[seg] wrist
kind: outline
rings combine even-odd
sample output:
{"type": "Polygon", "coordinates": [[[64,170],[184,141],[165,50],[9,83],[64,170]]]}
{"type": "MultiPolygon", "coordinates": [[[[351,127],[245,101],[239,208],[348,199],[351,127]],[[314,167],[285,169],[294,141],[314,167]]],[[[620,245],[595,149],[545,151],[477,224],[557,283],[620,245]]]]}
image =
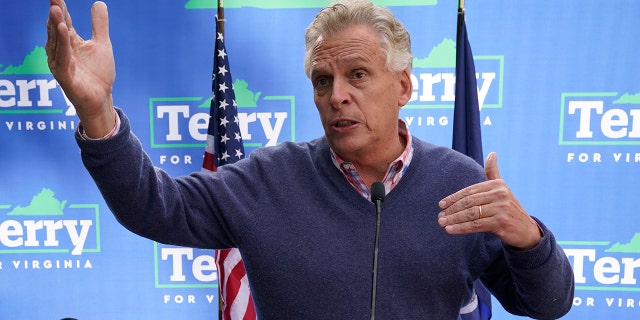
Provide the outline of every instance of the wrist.
{"type": "Polygon", "coordinates": [[[522,246],[514,247],[514,249],[522,251],[525,251],[530,250],[534,248],[539,245],[542,240],[544,236],[544,232],[542,228],[537,222],[536,220],[530,217],[529,218],[532,223],[531,232],[528,234],[532,235],[530,236],[531,240],[527,242],[528,243],[522,246]]]}
{"type": "Polygon", "coordinates": [[[82,138],[82,139],[87,140],[95,141],[108,139],[112,137],[119,131],[120,123],[120,119],[114,109],[114,116],[115,118],[114,123],[112,128],[109,132],[102,136],[98,138],[93,138],[88,135],[87,134],[85,129],[82,123],[79,127],[79,133],[82,138]]]}
{"type": "Polygon", "coordinates": [[[111,95],[108,95],[103,104],[103,105],[96,110],[98,112],[88,112],[87,108],[77,108],[78,115],[82,129],[80,133],[83,138],[87,140],[99,140],[108,138],[114,134],[118,123],[117,115],[114,107],[113,107],[111,95]]]}

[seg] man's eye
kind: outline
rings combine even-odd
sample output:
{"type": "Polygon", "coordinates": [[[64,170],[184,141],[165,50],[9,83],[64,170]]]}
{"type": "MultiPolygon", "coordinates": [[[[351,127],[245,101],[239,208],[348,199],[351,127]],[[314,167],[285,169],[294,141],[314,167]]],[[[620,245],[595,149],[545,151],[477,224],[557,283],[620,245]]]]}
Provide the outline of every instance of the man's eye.
{"type": "Polygon", "coordinates": [[[355,72],[354,74],[354,78],[359,79],[363,78],[365,75],[365,73],[363,72],[355,72]]]}
{"type": "Polygon", "coordinates": [[[327,85],[328,83],[328,79],[324,78],[318,78],[315,82],[315,86],[318,87],[322,87],[327,85]]]}

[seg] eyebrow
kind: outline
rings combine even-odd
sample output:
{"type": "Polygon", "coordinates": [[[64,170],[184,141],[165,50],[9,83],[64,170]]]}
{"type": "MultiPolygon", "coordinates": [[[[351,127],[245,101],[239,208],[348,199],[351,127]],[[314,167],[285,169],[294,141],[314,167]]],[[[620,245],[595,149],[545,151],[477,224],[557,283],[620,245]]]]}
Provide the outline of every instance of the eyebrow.
{"type": "MultiPolygon", "coordinates": [[[[370,62],[370,59],[369,59],[362,55],[355,55],[357,56],[353,56],[341,59],[338,60],[338,64],[341,65],[359,64],[362,63],[370,62]]],[[[319,73],[323,73],[325,69],[325,65],[328,63],[324,63],[312,62],[311,75],[313,78],[313,75],[319,73]]]]}

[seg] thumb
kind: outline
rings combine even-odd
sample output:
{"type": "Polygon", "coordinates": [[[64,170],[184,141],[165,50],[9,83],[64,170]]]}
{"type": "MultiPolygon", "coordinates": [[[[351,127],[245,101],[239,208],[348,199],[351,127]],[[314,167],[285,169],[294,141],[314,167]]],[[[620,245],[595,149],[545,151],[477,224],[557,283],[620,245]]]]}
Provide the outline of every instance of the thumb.
{"type": "Polygon", "coordinates": [[[91,18],[92,22],[92,26],[93,38],[99,41],[109,41],[109,23],[107,7],[105,3],[100,1],[98,1],[93,4],[91,18]]]}
{"type": "Polygon", "coordinates": [[[491,152],[487,157],[486,161],[485,162],[485,173],[488,180],[493,180],[500,179],[500,174],[498,169],[497,160],[497,155],[495,152],[491,152]]]}

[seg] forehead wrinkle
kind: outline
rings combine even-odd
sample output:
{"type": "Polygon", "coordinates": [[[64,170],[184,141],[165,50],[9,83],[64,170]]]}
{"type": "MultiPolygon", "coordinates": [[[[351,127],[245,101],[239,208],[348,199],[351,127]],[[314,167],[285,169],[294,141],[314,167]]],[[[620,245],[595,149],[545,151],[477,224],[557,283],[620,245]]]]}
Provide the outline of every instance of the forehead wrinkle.
{"type": "Polygon", "coordinates": [[[312,61],[313,71],[327,67],[330,65],[340,66],[367,62],[371,62],[372,59],[380,55],[378,48],[372,44],[372,37],[366,36],[357,38],[351,37],[343,40],[335,38],[325,39],[319,38],[313,49],[313,54],[312,61]]]}

